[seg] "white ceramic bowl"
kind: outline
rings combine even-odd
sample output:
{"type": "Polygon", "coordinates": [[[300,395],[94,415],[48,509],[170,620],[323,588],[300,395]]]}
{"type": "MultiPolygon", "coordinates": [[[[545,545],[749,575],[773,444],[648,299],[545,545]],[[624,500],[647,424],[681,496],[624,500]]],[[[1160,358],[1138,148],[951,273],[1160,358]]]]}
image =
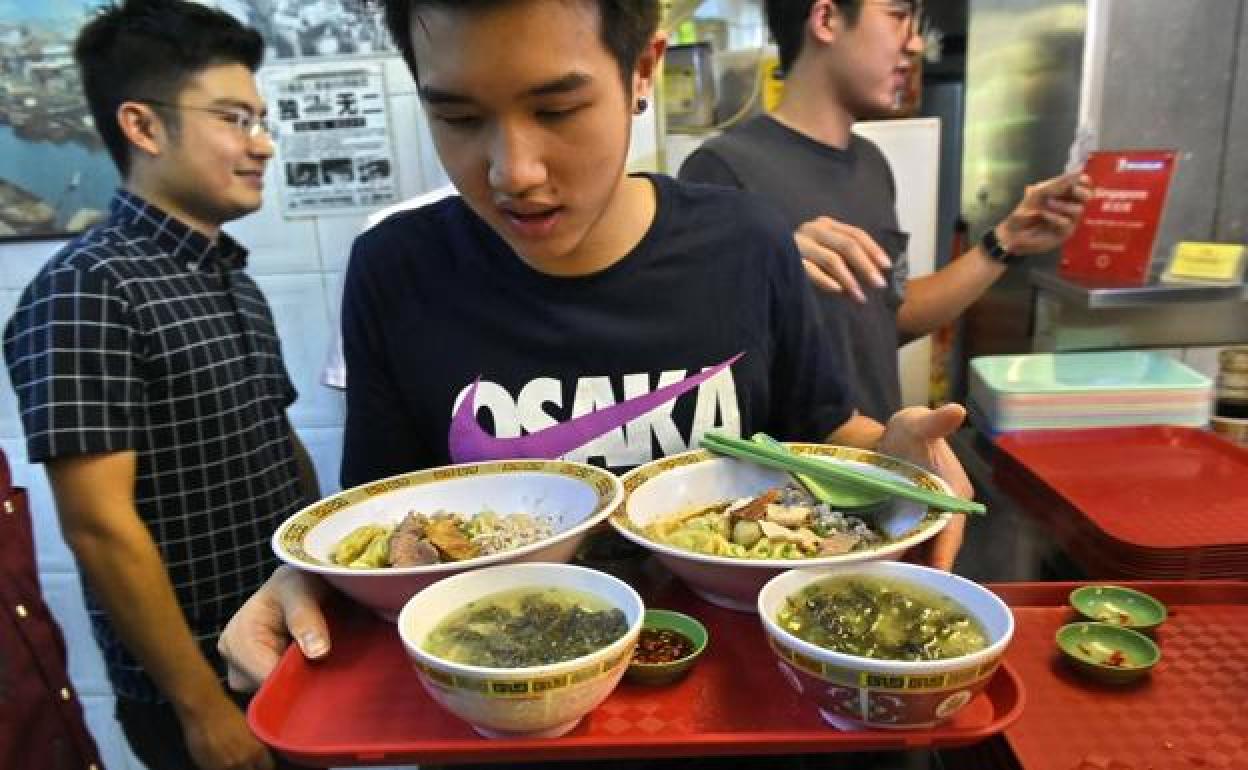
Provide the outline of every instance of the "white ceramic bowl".
{"type": "Polygon", "coordinates": [[[993,593],[968,579],[930,568],[901,562],[875,562],[814,570],[792,570],[770,580],[758,596],[758,610],[772,648],[787,682],[833,726],[844,727],[844,721],[880,728],[905,729],[928,728],[952,717],[984,688],[999,665],[1014,632],[1014,618],[1008,606],[993,593]],[[844,574],[889,578],[915,584],[956,600],[985,627],[990,646],[970,655],[934,661],[888,661],[839,653],[802,640],[778,625],[776,618],[786,599],[814,582],[844,574]]]}
{"type": "Polygon", "coordinates": [[[420,589],[444,577],[483,566],[516,562],[563,562],[571,559],[584,536],[619,506],[623,497],[621,482],[613,474],[593,466],[565,461],[513,460],[456,465],[407,473],[343,491],[295,513],[276,530],[271,543],[278,557],[292,566],[321,575],[339,590],[392,621],[405,602],[420,589]],[[520,512],[550,516],[555,524],[552,537],[511,550],[462,561],[423,566],[370,569],[353,569],[333,564],[329,556],[336,543],[356,528],[366,524],[396,524],[412,509],[427,513],[443,510],[472,515],[488,509],[501,515],[520,512]]]}
{"type": "Polygon", "coordinates": [[[592,569],[564,564],[518,564],[484,568],[452,577],[425,588],[407,602],[398,616],[398,632],[429,696],[486,737],[558,737],[570,731],[611,693],[628,667],[642,626],[644,606],[636,591],[618,579],[592,569]],[[428,653],[422,646],[429,632],[450,614],[474,600],[502,591],[523,588],[565,587],[596,595],[623,612],[630,626],[622,638],[591,654],[556,664],[512,669],[480,667],[451,662],[428,653]]]}
{"type": "MultiPolygon", "coordinates": [[[[891,531],[902,533],[902,537],[876,547],[839,555],[801,559],[748,559],[699,553],[651,540],[641,530],[655,521],[736,498],[755,495],[788,482],[789,475],[748,462],[717,456],[702,449],[661,459],[635,469],[622,478],[627,496],[624,506],[609,521],[625,537],[651,550],[666,567],[685,581],[691,589],[712,603],[739,611],[755,612],[758,592],[767,581],[785,570],[831,566],[892,558],[936,535],[948,521],[951,514],[930,512],[922,504],[894,498],[887,511],[876,518],[891,531]]],[[[829,445],[792,443],[785,445],[796,452],[841,462],[856,470],[917,484],[950,495],[949,487],[937,476],[911,464],[867,450],[829,445]]]]}

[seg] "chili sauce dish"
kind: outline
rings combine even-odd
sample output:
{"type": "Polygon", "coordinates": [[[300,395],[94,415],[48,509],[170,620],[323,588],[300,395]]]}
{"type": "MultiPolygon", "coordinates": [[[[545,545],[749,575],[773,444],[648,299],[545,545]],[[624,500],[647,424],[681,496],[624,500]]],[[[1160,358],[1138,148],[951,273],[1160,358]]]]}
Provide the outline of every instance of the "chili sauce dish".
{"type": "Polygon", "coordinates": [[[705,626],[696,619],[683,613],[662,609],[648,609],[645,613],[637,646],[625,675],[626,681],[646,685],[665,685],[674,683],[684,678],[694,666],[696,661],[708,646],[709,634],[705,626]]]}

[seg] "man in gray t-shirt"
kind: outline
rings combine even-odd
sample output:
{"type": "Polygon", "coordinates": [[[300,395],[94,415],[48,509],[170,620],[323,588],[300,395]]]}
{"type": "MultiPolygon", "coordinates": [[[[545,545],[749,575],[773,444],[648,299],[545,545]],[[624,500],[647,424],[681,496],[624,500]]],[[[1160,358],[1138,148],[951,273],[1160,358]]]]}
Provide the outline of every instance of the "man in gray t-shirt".
{"type": "Polygon", "coordinates": [[[1051,251],[1071,234],[1091,193],[1090,180],[1076,171],[1029,187],[1008,218],[984,234],[982,241],[936,273],[909,279],[905,252],[908,236],[897,227],[893,176],[886,160],[872,143],[851,133],[855,121],[894,115],[923,44],[915,19],[920,12],[917,0],[766,0],[768,24],[779,49],[781,67],[786,73],[784,98],[774,114],[758,116],[703,144],[684,164],[679,173],[684,180],[732,186],[756,192],[779,208],[790,221],[810,279],[826,292],[823,315],[838,329],[854,359],[853,392],[860,411],[874,417],[890,414],[900,406],[897,347],[953,321],[1018,259],[1051,251]]]}
{"type": "Polygon", "coordinates": [[[851,396],[862,414],[887,416],[901,408],[897,350],[899,343],[896,315],[905,295],[907,234],[899,229],[894,205],[895,191],[891,169],[879,149],[871,141],[853,134],[844,150],[812,139],[765,114],[752,119],[724,135],[709,141],[691,155],[679,172],[683,179],[739,188],[755,192],[777,206],[795,232],[805,223],[824,217],[854,223],[887,253],[894,268],[885,273],[886,286],[866,286],[862,302],[848,302],[835,293],[820,292],[820,308],[826,321],[841,338],[853,367],[851,396]]]}

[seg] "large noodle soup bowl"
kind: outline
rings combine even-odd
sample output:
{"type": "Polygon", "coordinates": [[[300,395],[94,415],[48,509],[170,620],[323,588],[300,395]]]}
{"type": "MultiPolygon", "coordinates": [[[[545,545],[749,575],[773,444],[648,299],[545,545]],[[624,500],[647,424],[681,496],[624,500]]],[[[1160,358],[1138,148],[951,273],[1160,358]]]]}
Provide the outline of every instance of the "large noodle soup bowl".
{"type": "Polygon", "coordinates": [[[425,690],[442,707],[470,724],[480,734],[489,738],[523,737],[534,738],[560,737],[575,728],[581,719],[610,695],[628,667],[642,627],[645,610],[640,596],[625,582],[596,570],[565,564],[518,564],[486,568],[458,575],[429,586],[410,599],[399,614],[397,624],[400,637],[425,690]],[[595,652],[560,663],[511,669],[466,665],[436,656],[423,648],[427,636],[448,616],[473,601],[504,591],[527,588],[564,588],[592,595],[623,612],[629,627],[622,637],[595,652]]]}
{"type": "Polygon", "coordinates": [[[793,570],[771,579],[758,596],[758,612],[783,677],[831,726],[844,727],[846,723],[892,729],[919,729],[931,727],[951,718],[985,688],[999,665],[1014,632],[1014,618],[1007,605],[993,593],[970,580],[939,570],[901,562],[875,562],[867,564],[812,570],[793,570]],[[892,580],[908,583],[953,599],[984,626],[989,646],[969,655],[930,661],[883,660],[840,653],[808,642],[787,631],[776,619],[788,599],[813,583],[841,575],[892,580]]]}
{"type": "MultiPolygon", "coordinates": [[[[702,449],[663,458],[637,468],[622,477],[626,496],[625,505],[608,519],[621,535],[651,550],[656,558],[700,596],[717,605],[744,612],[755,612],[758,594],[765,582],[785,571],[798,568],[817,568],[897,558],[909,549],[937,535],[952,515],[929,509],[922,504],[894,498],[876,518],[899,536],[875,546],[838,555],[793,559],[753,559],[697,552],[652,539],[644,530],[653,523],[738,498],[756,495],[789,482],[788,474],[734,458],[720,457],[702,449]]],[[[814,456],[867,473],[949,494],[950,490],[941,478],[912,464],[869,450],[829,445],[791,443],[785,445],[796,453],[814,456]]]]}
{"type": "Polygon", "coordinates": [[[407,600],[423,588],[443,578],[480,567],[519,562],[569,562],[587,533],[622,504],[622,484],[613,474],[589,465],[565,461],[507,460],[446,466],[399,475],[339,492],[290,516],[275,532],[271,544],[278,557],[290,565],[321,576],[346,595],[392,621],[407,600]],[[521,512],[549,517],[554,527],[552,536],[521,547],[468,559],[423,566],[358,569],[333,564],[330,555],[337,544],[355,529],[368,524],[395,525],[411,510],[429,514],[442,510],[471,515],[487,510],[501,515],[521,512]]]}

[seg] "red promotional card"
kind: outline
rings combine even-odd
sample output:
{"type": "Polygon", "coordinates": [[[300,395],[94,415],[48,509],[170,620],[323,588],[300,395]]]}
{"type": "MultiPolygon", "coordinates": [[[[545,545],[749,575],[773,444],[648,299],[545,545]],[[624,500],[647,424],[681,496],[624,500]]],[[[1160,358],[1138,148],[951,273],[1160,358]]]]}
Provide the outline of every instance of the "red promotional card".
{"type": "Polygon", "coordinates": [[[1176,160],[1175,151],[1155,150],[1099,151],[1089,154],[1083,171],[1092,179],[1094,191],[1083,218],[1063,249],[1059,272],[1061,276],[1095,284],[1138,285],[1147,283],[1155,240],[1176,160]]]}

